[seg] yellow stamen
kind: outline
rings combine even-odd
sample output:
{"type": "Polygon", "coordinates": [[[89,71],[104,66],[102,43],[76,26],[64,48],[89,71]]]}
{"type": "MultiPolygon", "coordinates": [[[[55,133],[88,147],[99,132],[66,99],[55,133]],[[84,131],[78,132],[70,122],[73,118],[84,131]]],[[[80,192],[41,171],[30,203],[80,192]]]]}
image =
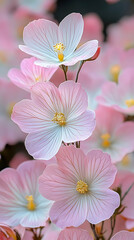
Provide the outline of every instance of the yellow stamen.
{"type": "Polygon", "coordinates": [[[13,109],[13,108],[15,104],[15,102],[14,102],[10,103],[10,104],[8,108],[8,112],[9,116],[11,116],[13,109]]]}
{"type": "Polygon", "coordinates": [[[122,159],[121,164],[124,166],[129,166],[129,165],[131,161],[128,155],[127,155],[122,159]]]}
{"type": "Polygon", "coordinates": [[[77,182],[76,190],[80,193],[83,194],[88,192],[88,184],[81,180],[77,182]]]}
{"type": "Polygon", "coordinates": [[[64,44],[63,43],[59,43],[53,46],[54,47],[54,51],[58,53],[58,58],[61,63],[64,59],[64,56],[63,52],[65,48],[64,44]]]}
{"type": "Polygon", "coordinates": [[[111,137],[109,133],[105,133],[107,134],[103,134],[101,135],[102,143],[102,147],[107,148],[109,147],[111,143],[110,142],[110,137],[111,137]]]}
{"type": "Polygon", "coordinates": [[[36,77],[35,80],[37,83],[40,79],[40,75],[39,77],[36,77]]]}
{"type": "Polygon", "coordinates": [[[134,106],[134,99],[129,99],[125,101],[125,105],[126,104],[128,108],[134,106]]]}
{"type": "Polygon", "coordinates": [[[58,56],[59,61],[62,62],[64,60],[64,56],[63,53],[59,53],[58,56]]]}
{"type": "Polygon", "coordinates": [[[54,115],[54,118],[52,120],[53,122],[59,124],[60,126],[64,126],[66,124],[66,120],[64,114],[62,113],[57,113],[57,111],[54,115]]]}
{"type": "Polygon", "coordinates": [[[118,82],[118,77],[121,70],[120,66],[117,64],[113,65],[110,69],[110,73],[112,77],[112,81],[116,82],[117,84],[118,82]]]}
{"type": "Polygon", "coordinates": [[[34,201],[34,199],[32,195],[28,195],[30,196],[26,196],[26,200],[28,201],[27,205],[27,209],[31,211],[34,211],[36,209],[36,205],[34,201]]]}

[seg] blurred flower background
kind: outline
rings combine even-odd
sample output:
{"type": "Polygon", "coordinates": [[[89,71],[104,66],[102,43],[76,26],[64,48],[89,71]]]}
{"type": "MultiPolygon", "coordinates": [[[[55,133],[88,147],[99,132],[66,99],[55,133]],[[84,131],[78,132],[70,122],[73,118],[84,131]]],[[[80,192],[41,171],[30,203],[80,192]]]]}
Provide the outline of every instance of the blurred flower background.
{"type": "MultiPolygon", "coordinates": [[[[11,166],[16,168],[20,163],[30,158],[24,146],[25,134],[21,132],[17,125],[11,121],[10,117],[14,104],[25,98],[29,98],[29,93],[17,87],[12,83],[16,80],[9,79],[10,75],[8,73],[11,68],[19,68],[21,61],[29,56],[21,51],[18,47],[19,44],[23,44],[23,29],[28,23],[36,19],[43,18],[51,20],[57,23],[61,21],[67,14],[74,12],[78,12],[82,14],[84,18],[84,32],[80,44],[84,43],[89,40],[97,39],[101,48],[101,53],[98,59],[87,66],[85,64],[80,74],[79,79],[88,94],[89,108],[96,110],[97,104],[98,104],[96,99],[101,93],[102,86],[108,82],[109,80],[117,83],[119,74],[129,67],[134,68],[134,1],[130,0],[111,1],[99,0],[89,0],[91,1],[83,0],[32,0],[0,0],[0,169],[11,166]]],[[[62,80],[63,82],[61,69],[58,69],[51,79],[57,87],[62,80]]],[[[77,66],[68,69],[68,73],[72,80],[73,79],[77,66]]],[[[126,100],[126,104],[132,105],[131,96],[126,100]]],[[[124,151],[124,155],[133,149],[132,142],[129,150],[124,151]]],[[[129,111],[132,116],[133,111],[129,111]]]]}

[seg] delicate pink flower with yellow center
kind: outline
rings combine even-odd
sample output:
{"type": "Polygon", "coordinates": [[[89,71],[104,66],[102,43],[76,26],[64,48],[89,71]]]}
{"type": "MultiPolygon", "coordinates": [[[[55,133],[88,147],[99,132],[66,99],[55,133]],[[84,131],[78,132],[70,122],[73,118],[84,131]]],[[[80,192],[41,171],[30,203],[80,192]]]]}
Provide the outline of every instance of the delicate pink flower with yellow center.
{"type": "Polygon", "coordinates": [[[119,76],[119,80],[118,84],[117,84],[113,82],[108,82],[103,85],[102,89],[102,93],[97,97],[97,101],[101,104],[112,108],[127,115],[134,115],[134,69],[132,68],[126,68],[126,69],[122,71],[122,72],[119,76]]]}
{"type": "Polygon", "coordinates": [[[86,92],[84,91],[79,83],[75,83],[72,81],[68,81],[60,84],[59,88],[55,87],[52,83],[37,83],[32,89],[32,100],[24,100],[14,106],[12,117],[12,120],[18,124],[22,131],[29,133],[26,139],[26,147],[29,153],[36,159],[43,159],[47,160],[53,157],[58,151],[63,140],[66,143],[74,142],[84,140],[88,138],[92,133],[95,127],[95,115],[93,111],[87,110],[88,102],[86,92]]]}
{"type": "Polygon", "coordinates": [[[89,41],[84,44],[77,49],[77,48],[82,36],[84,25],[83,19],[80,13],[72,13],[65,17],[59,25],[59,28],[56,23],[43,19],[36,20],[30,23],[25,27],[23,35],[25,46],[21,45],[19,46],[21,50],[29,54],[38,58],[39,59],[35,63],[38,65],[46,67],[64,65],[69,66],[73,65],[79,61],[88,59],[92,57],[96,53],[98,46],[98,41],[96,40],[89,41]]]}
{"type": "Polygon", "coordinates": [[[46,199],[39,193],[38,188],[38,178],[43,172],[46,166],[43,161],[28,161],[22,164],[16,169],[7,168],[0,172],[0,221],[13,227],[20,225],[24,227],[33,227],[31,228],[37,227],[44,226],[46,221],[49,217],[49,212],[51,205],[52,207],[52,202],[46,199]]]}
{"type": "Polygon", "coordinates": [[[28,59],[23,59],[20,66],[21,70],[14,68],[12,69],[8,72],[8,76],[15,85],[27,91],[30,91],[32,86],[36,84],[38,82],[46,82],[50,80],[50,79],[57,69],[56,67],[54,68],[46,68],[35,65],[34,63],[37,59],[33,57],[28,59]]]}
{"type": "Polygon", "coordinates": [[[109,155],[98,150],[94,150],[89,153],[86,157],[81,149],[77,149],[72,146],[67,147],[62,147],[59,151],[57,155],[57,164],[47,166],[45,170],[42,175],[39,179],[39,189],[40,193],[48,199],[55,201],[50,211],[50,219],[59,227],[63,228],[73,226],[77,227],[84,223],[86,219],[92,224],[96,224],[104,220],[109,219],[115,210],[120,204],[120,200],[119,195],[115,192],[109,189],[113,182],[116,174],[116,170],[115,166],[111,164],[111,160],[109,155]]]}
{"type": "Polygon", "coordinates": [[[134,122],[124,122],[124,118],[123,114],[120,113],[111,108],[106,107],[102,106],[99,106],[96,111],[96,127],[91,137],[81,142],[81,147],[85,154],[86,154],[93,149],[100,149],[110,155],[112,162],[117,162],[121,161],[124,156],[128,153],[130,153],[134,151],[134,140],[133,142],[134,134],[134,122]]]}

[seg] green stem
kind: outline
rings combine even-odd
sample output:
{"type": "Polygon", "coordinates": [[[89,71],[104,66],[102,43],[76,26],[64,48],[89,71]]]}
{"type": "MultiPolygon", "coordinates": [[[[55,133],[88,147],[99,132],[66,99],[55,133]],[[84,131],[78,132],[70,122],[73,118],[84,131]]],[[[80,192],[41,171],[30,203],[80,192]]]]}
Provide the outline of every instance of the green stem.
{"type": "Polygon", "coordinates": [[[61,67],[63,71],[65,76],[65,80],[67,81],[67,73],[68,67],[63,65],[61,65],[61,67]]]}
{"type": "Polygon", "coordinates": [[[90,223],[91,228],[93,232],[95,239],[95,240],[99,240],[99,237],[96,232],[95,228],[95,224],[92,224],[90,223]]]}
{"type": "Polygon", "coordinates": [[[76,77],[75,81],[77,84],[78,80],[78,77],[81,69],[85,61],[81,61],[80,64],[76,77]]]}

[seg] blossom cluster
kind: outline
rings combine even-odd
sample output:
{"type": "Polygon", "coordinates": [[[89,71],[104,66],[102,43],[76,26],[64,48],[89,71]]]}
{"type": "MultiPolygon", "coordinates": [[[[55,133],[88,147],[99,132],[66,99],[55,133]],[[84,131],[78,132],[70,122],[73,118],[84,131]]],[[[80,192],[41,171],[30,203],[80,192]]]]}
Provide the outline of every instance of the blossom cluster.
{"type": "Polygon", "coordinates": [[[7,0],[0,12],[4,12],[0,25],[5,25],[0,43],[0,66],[3,70],[0,79],[0,145],[1,157],[3,161],[4,150],[8,146],[12,146],[20,141],[24,142],[29,158],[18,152],[10,162],[10,166],[0,171],[0,240],[49,240],[102,240],[134,240],[134,207],[133,203],[134,193],[134,68],[134,35],[130,28],[125,27],[134,23],[134,17],[123,19],[119,23],[108,28],[107,42],[103,42],[103,24],[97,14],[89,14],[83,17],[80,13],[72,13],[66,16],[59,24],[48,16],[48,10],[54,7],[55,1],[33,1],[32,5],[27,1],[13,0],[16,8],[14,20],[11,15],[12,24],[19,30],[24,24],[24,15],[28,20],[23,32],[23,44],[18,35],[14,41],[15,36],[9,27],[5,16],[12,8],[7,0]],[[22,25],[14,24],[18,18],[22,25]],[[16,66],[11,68],[12,63],[16,66]],[[20,67],[16,62],[20,62],[20,67]],[[10,48],[13,52],[9,53],[10,48]]]}

